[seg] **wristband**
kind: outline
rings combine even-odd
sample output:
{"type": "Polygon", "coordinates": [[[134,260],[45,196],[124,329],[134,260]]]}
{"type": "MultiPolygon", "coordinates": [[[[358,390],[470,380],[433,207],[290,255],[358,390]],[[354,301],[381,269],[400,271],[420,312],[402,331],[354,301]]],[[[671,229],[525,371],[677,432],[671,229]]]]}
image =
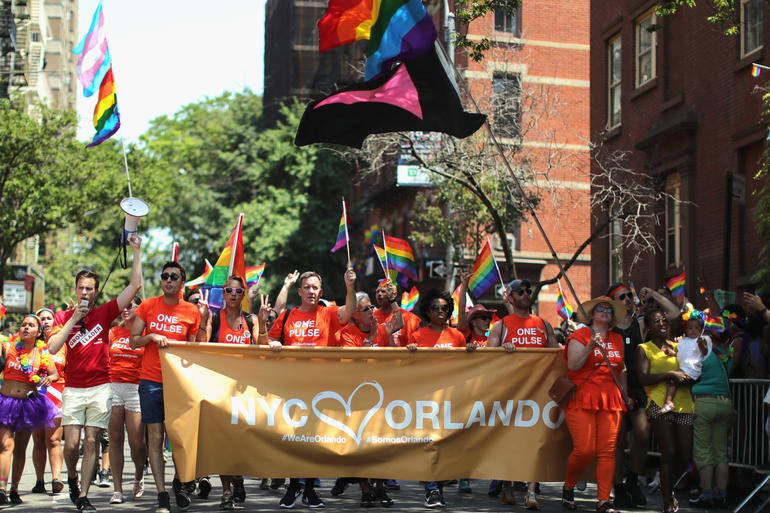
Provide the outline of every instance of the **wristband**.
{"type": "Polygon", "coordinates": [[[264,331],[266,332],[260,332],[259,335],[261,337],[266,337],[268,335],[268,331],[264,331]]]}

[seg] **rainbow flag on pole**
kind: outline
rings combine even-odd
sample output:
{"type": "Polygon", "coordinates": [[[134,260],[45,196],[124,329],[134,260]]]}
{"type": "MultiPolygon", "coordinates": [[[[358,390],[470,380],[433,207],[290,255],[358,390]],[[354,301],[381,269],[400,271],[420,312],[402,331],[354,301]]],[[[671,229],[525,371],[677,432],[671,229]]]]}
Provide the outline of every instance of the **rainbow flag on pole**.
{"type": "Polygon", "coordinates": [[[86,98],[94,94],[111,67],[111,58],[107,42],[101,0],[95,11],[88,31],[84,37],[72,51],[78,56],[76,69],[78,78],[83,87],[83,93],[86,98]]]}
{"type": "Polygon", "coordinates": [[[408,241],[406,240],[384,235],[384,247],[387,257],[388,266],[397,269],[400,273],[404,274],[416,282],[419,281],[416,270],[416,265],[412,249],[408,241]]]}
{"type": "Polygon", "coordinates": [[[723,316],[714,317],[704,316],[704,329],[713,331],[721,333],[725,331],[725,325],[723,316]]]}
{"type": "Polygon", "coordinates": [[[250,288],[254,284],[258,283],[260,280],[265,268],[265,262],[257,266],[249,267],[245,267],[245,271],[246,289],[250,288]]]}
{"type": "MultiPolygon", "coordinates": [[[[459,317],[459,311],[460,289],[463,285],[461,284],[456,287],[456,288],[452,295],[454,302],[454,307],[451,319],[456,321],[459,317]]],[[[466,291],[466,306],[465,304],[466,311],[474,306],[473,302],[470,297],[466,291]]]]}
{"type": "Polygon", "coordinates": [[[343,197],[342,204],[342,213],[338,229],[337,239],[334,245],[331,250],[331,252],[335,252],[348,244],[349,239],[347,227],[346,212],[346,207],[345,202],[343,197]]]}
{"type": "Polygon", "coordinates": [[[199,286],[204,284],[212,271],[213,267],[209,261],[205,258],[205,265],[204,272],[198,277],[185,283],[185,287],[189,288],[193,290],[199,286]]]}
{"type": "Polygon", "coordinates": [[[108,139],[117,132],[120,127],[120,118],[117,105],[115,85],[112,70],[110,66],[102,81],[99,90],[99,98],[94,109],[93,124],[96,131],[92,141],[87,147],[96,146],[108,139]]]}
{"type": "MultiPolygon", "coordinates": [[[[224,307],[223,292],[223,288],[229,276],[232,275],[239,276],[245,280],[245,271],[244,250],[242,236],[242,221],[245,214],[241,213],[226,245],[205,282],[204,288],[210,290],[209,295],[209,306],[215,313],[224,307]]],[[[243,302],[247,302],[246,295],[243,302]]]]}
{"type": "Polygon", "coordinates": [[[408,285],[408,277],[405,275],[398,272],[398,270],[391,266],[388,266],[386,262],[386,254],[384,249],[374,244],[373,245],[376,253],[381,264],[383,271],[388,277],[393,284],[397,283],[405,289],[408,285]]]}
{"type": "Polygon", "coordinates": [[[491,246],[488,238],[471,270],[471,275],[469,281],[469,290],[477,299],[495,283],[501,280],[498,272],[491,246]]]}
{"type": "Polygon", "coordinates": [[[406,309],[404,310],[412,311],[416,305],[420,297],[419,291],[416,286],[413,286],[411,290],[402,294],[401,304],[401,308],[406,309]]]}
{"type": "Polygon", "coordinates": [[[566,299],[562,289],[559,281],[557,281],[557,285],[558,289],[556,307],[557,305],[557,313],[560,317],[566,321],[571,319],[574,311],[566,299]]]}
{"type": "Polygon", "coordinates": [[[752,65],[751,74],[753,77],[757,77],[760,75],[761,69],[760,67],[753,63],[752,65]]]}
{"type": "Polygon", "coordinates": [[[667,288],[671,291],[672,295],[676,297],[681,297],[685,295],[686,291],[686,274],[684,269],[681,274],[677,276],[671,277],[666,283],[667,288]]]}

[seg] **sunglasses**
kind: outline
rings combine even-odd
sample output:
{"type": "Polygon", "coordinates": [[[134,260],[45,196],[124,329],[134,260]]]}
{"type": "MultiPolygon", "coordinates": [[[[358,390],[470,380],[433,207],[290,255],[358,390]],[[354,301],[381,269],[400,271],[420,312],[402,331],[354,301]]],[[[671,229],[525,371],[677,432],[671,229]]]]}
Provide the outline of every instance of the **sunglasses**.
{"type": "Polygon", "coordinates": [[[196,297],[191,298],[187,301],[194,304],[198,304],[200,297],[196,296],[196,297]]]}
{"type": "Polygon", "coordinates": [[[226,287],[223,291],[227,294],[234,294],[232,293],[239,294],[243,294],[244,290],[243,288],[238,288],[226,287]]]}
{"type": "Polygon", "coordinates": [[[614,309],[610,306],[597,305],[594,309],[597,312],[609,313],[613,313],[614,309]]]}
{"type": "Polygon", "coordinates": [[[627,298],[632,298],[632,294],[630,292],[626,292],[626,293],[621,294],[617,297],[619,301],[623,301],[627,298]]]}
{"type": "Polygon", "coordinates": [[[531,295],[532,293],[532,289],[530,288],[526,288],[528,289],[520,289],[513,291],[516,293],[521,296],[525,295],[531,295]]]}
{"type": "Polygon", "coordinates": [[[450,305],[446,304],[441,305],[437,304],[431,304],[429,308],[433,311],[438,311],[442,310],[446,312],[449,312],[451,308],[450,305]]]}
{"type": "Polygon", "coordinates": [[[171,281],[175,281],[179,279],[180,275],[179,274],[174,272],[170,273],[165,272],[160,275],[160,277],[162,281],[166,281],[170,279],[171,281]]]}
{"type": "Polygon", "coordinates": [[[473,319],[474,320],[481,320],[491,322],[492,318],[491,316],[478,316],[473,319]]]}
{"type": "Polygon", "coordinates": [[[376,308],[375,307],[374,305],[370,305],[368,306],[363,308],[359,311],[364,312],[372,311],[376,308]]]}

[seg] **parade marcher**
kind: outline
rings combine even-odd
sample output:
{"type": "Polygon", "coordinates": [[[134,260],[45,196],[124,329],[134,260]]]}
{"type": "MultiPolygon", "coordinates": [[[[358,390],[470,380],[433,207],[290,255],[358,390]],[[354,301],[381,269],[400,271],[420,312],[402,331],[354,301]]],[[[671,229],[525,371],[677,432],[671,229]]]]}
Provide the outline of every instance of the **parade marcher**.
{"type": "MultiPolygon", "coordinates": [[[[209,312],[204,299],[199,300],[198,305],[180,300],[179,292],[184,285],[186,274],[181,265],[173,260],[164,264],[160,277],[163,295],[146,299],[136,310],[136,315],[131,332],[130,344],[132,348],[144,348],[138,393],[139,392],[142,422],[146,425],[148,434],[148,450],[150,466],[158,493],[158,507],[155,513],[170,513],[170,497],[165,488],[165,464],[163,454],[165,423],[163,392],[163,381],[159,348],[168,347],[169,341],[194,342],[206,341],[206,327],[208,319],[202,319],[202,311],[209,312]]],[[[175,476],[172,487],[178,508],[186,509],[190,504],[190,497],[175,476]]]]}
{"type": "MultiPolygon", "coordinates": [[[[508,352],[513,352],[516,348],[559,347],[554,332],[549,323],[537,316],[531,313],[532,299],[531,283],[525,279],[515,279],[506,286],[506,303],[512,307],[512,312],[492,327],[487,342],[487,347],[498,347],[502,345],[508,352]]],[[[525,507],[529,509],[539,509],[539,503],[536,496],[537,483],[528,481],[525,499],[525,507]]],[[[516,499],[512,485],[508,482],[504,482],[502,488],[501,499],[504,504],[516,504],[516,499]]]]}
{"type": "Polygon", "coordinates": [[[34,430],[52,428],[57,409],[38,389],[45,389],[58,379],[58,374],[42,338],[43,334],[40,318],[33,314],[28,314],[23,318],[15,344],[6,347],[6,357],[3,373],[4,380],[0,390],[0,503],[22,504],[22,500],[18,493],[18,486],[23,468],[14,470],[10,492],[6,491],[8,476],[11,464],[11,456],[14,450],[14,437],[26,432],[25,443],[29,440],[29,432],[34,430]]]}
{"type": "Polygon", "coordinates": [[[685,373],[679,370],[676,355],[677,344],[669,338],[669,323],[662,311],[654,309],[645,313],[645,320],[651,340],[639,346],[637,362],[637,378],[644,387],[648,398],[647,413],[653,433],[660,447],[660,485],[663,498],[664,512],[668,513],[675,512],[678,508],[678,503],[673,494],[673,485],[677,462],[680,470],[684,470],[691,462],[693,413],[694,407],[689,389],[685,384],[688,378],[685,373]],[[674,380],[681,385],[674,396],[674,410],[666,413],[661,412],[661,407],[665,401],[666,387],[669,380],[674,380]]]}
{"type": "Polygon", "coordinates": [[[86,496],[96,469],[100,434],[108,427],[111,405],[111,392],[109,362],[109,330],[113,321],[130,303],[142,285],[141,256],[141,238],[133,234],[129,239],[132,250],[133,260],[129,285],[114,299],[100,306],[95,306],[99,284],[98,276],[90,270],[79,271],[75,279],[77,304],[76,309],[57,313],[48,342],[50,353],[57,354],[66,343],[66,367],[67,383],[62,396],[62,422],[65,440],[64,455],[67,466],[70,497],[80,511],[96,511],[86,496]],[[85,426],[85,434],[81,467],[80,487],[78,487],[77,469],[81,432],[85,426]]]}
{"type": "Polygon", "coordinates": [[[123,310],[121,314],[123,323],[110,329],[110,357],[112,398],[112,406],[108,431],[109,435],[109,459],[112,471],[114,492],[110,500],[111,504],[124,502],[122,481],[124,464],[124,434],[127,430],[131,457],[135,467],[133,490],[133,498],[140,498],[144,493],[144,465],[147,453],[144,434],[144,426],[141,421],[141,411],[138,389],[144,348],[130,348],[131,331],[136,318],[135,306],[131,305],[123,310]]]}
{"type": "Polygon", "coordinates": [[[603,295],[582,304],[582,310],[589,318],[581,318],[582,322],[588,325],[576,330],[567,341],[566,355],[569,379],[578,387],[564,409],[565,420],[573,442],[573,448],[567,463],[567,471],[563,489],[562,503],[565,508],[575,511],[574,489],[581,475],[592,461],[596,460],[596,475],[598,494],[597,513],[612,513],[616,511],[610,500],[610,495],[615,467],[615,446],[622,414],[626,409],[622,391],[614,379],[617,375],[621,386],[627,388],[626,373],[623,354],[623,341],[617,333],[611,331],[612,325],[626,316],[626,310],[624,304],[603,295]]]}
{"type": "Polygon", "coordinates": [[[378,307],[373,313],[375,318],[381,326],[390,321],[395,312],[400,312],[404,326],[393,334],[396,347],[402,347],[406,346],[412,333],[420,328],[420,318],[416,315],[398,306],[396,301],[398,288],[388,279],[384,279],[379,282],[375,292],[375,301],[378,307]]]}
{"type": "MultiPolygon", "coordinates": [[[[643,336],[646,332],[643,318],[637,318],[635,299],[630,286],[623,283],[614,283],[608,288],[607,296],[624,304],[627,314],[611,330],[620,335],[624,343],[623,349],[626,368],[631,370],[627,375],[629,396],[634,402],[623,417],[616,447],[616,462],[614,482],[614,505],[620,507],[644,506],[647,502],[646,497],[638,483],[638,475],[644,475],[650,432],[649,422],[646,415],[646,397],[643,386],[637,381],[636,370],[637,347],[644,342],[643,336]],[[624,479],[624,464],[627,441],[626,432],[631,429],[630,456],[629,467],[624,479]]],[[[644,286],[640,291],[639,301],[648,305],[655,304],[664,311],[667,318],[672,322],[680,316],[680,309],[666,296],[644,286]]]]}
{"type": "MultiPolygon", "coordinates": [[[[458,321],[457,328],[466,338],[466,344],[472,344],[476,347],[483,347],[487,346],[489,327],[495,312],[480,304],[474,305],[470,310],[466,312],[466,293],[471,274],[464,271],[461,275],[461,287],[459,292],[458,309],[458,321]]],[[[465,489],[461,484],[461,491],[470,493],[470,488],[465,489]]]]}
{"type": "MultiPolygon", "coordinates": [[[[346,302],[344,307],[332,306],[328,307],[319,304],[323,293],[321,276],[309,270],[298,277],[299,286],[298,293],[301,300],[301,306],[282,311],[269,332],[269,345],[275,351],[280,351],[283,345],[304,347],[335,346],[335,335],[351,318],[356,311],[355,285],[356,275],[352,267],[345,270],[344,278],[346,289],[346,302]]],[[[315,491],[315,478],[306,478],[301,501],[312,508],[322,508],[326,506],[315,491]]],[[[299,479],[292,477],[285,493],[279,504],[281,508],[293,508],[299,498],[301,487],[299,479]]]]}

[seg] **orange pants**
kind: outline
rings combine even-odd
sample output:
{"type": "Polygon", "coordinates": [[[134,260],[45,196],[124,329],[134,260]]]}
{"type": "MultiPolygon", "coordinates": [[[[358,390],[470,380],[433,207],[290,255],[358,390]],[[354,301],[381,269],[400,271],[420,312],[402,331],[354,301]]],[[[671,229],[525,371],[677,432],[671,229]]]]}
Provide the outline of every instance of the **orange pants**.
{"type": "Polygon", "coordinates": [[[615,466],[615,451],[618,432],[622,415],[621,411],[575,409],[569,408],[564,411],[565,419],[573,441],[573,449],[568,459],[565,486],[573,489],[581,475],[591,462],[596,459],[596,473],[598,492],[598,501],[609,501],[615,466]]]}

